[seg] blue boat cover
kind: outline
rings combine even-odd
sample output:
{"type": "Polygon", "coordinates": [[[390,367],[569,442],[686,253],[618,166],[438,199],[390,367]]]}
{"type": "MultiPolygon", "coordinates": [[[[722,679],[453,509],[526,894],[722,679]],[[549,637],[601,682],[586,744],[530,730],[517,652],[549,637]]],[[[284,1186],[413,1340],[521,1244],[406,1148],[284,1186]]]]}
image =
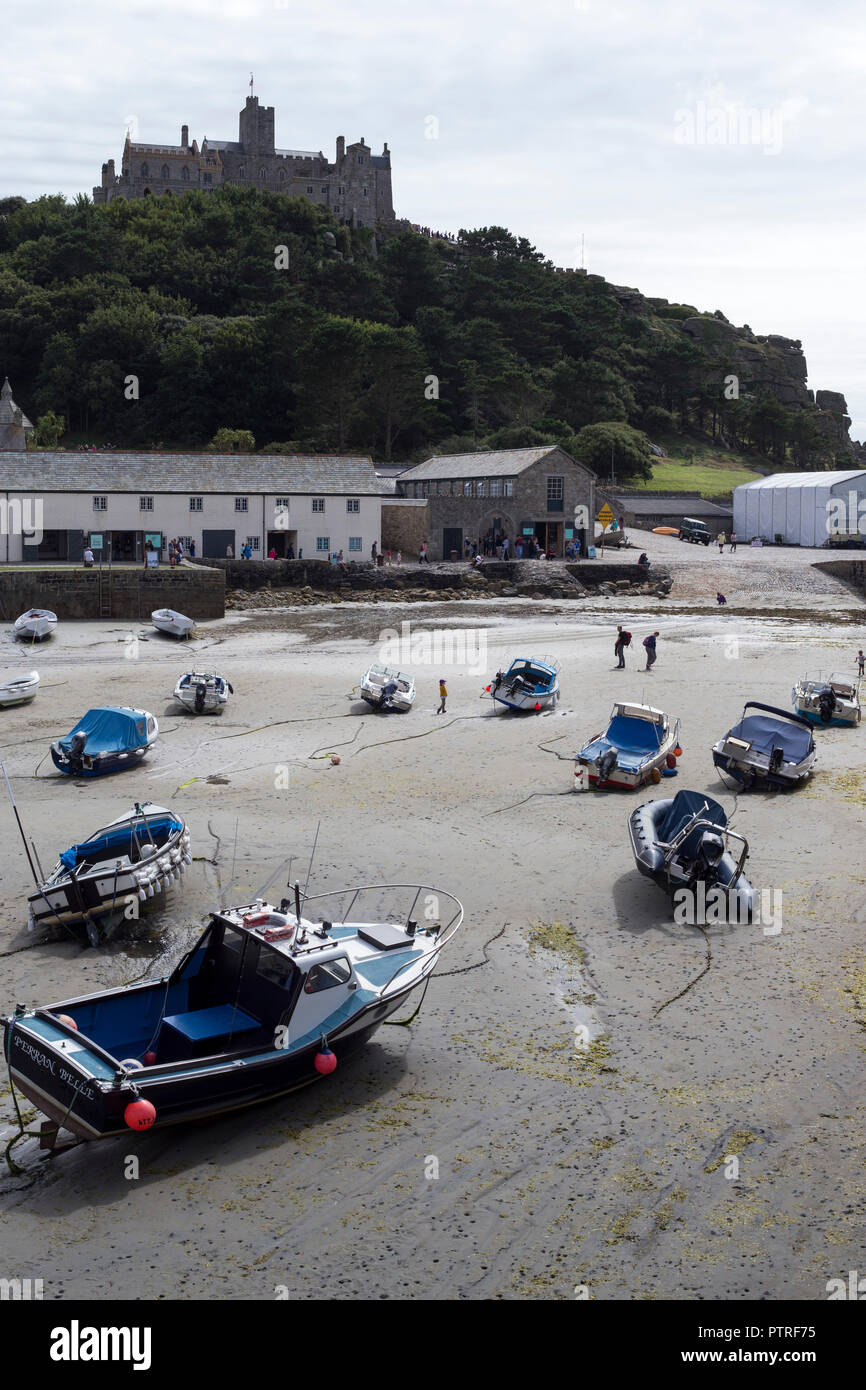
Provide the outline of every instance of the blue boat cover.
{"type": "Polygon", "coordinates": [[[87,736],[85,751],[89,755],[128,751],[142,746],[147,743],[146,718],[119,707],[99,707],[88,711],[65,738],[58,740],[65,752],[70,738],[77,732],[84,732],[87,736]]]}
{"type": "Polygon", "coordinates": [[[730,735],[753,743],[755,750],[768,755],[776,748],[782,748],[786,761],[798,763],[805,758],[813,745],[811,730],[801,724],[793,724],[766,714],[746,715],[731,731],[730,735]]]}
{"type": "Polygon", "coordinates": [[[611,720],[606,734],[584,746],[580,751],[580,756],[594,762],[612,747],[617,751],[617,766],[627,772],[637,772],[649,757],[657,753],[664,735],[663,725],[633,716],[617,715],[611,720]]]}
{"type": "Polygon", "coordinates": [[[555,669],[539,659],[517,658],[512,663],[505,675],[504,684],[518,675],[522,676],[527,685],[534,680],[534,693],[541,693],[552,688],[557,676],[555,669]]]}
{"type": "MultiPolygon", "coordinates": [[[[128,853],[133,836],[133,827],[128,822],[98,832],[87,841],[60,852],[59,860],[68,869],[76,867],[80,855],[82,859],[90,856],[103,854],[109,858],[113,853],[117,856],[128,853]]],[[[154,841],[160,846],[182,827],[182,822],[171,815],[148,816],[147,823],[154,841]]],[[[149,843],[148,831],[142,820],[135,827],[135,837],[139,846],[149,843]]]]}
{"type": "MultiPolygon", "coordinates": [[[[725,828],[727,824],[727,816],[720,804],[703,793],[687,790],[681,790],[676,795],[667,811],[656,828],[657,837],[661,842],[670,843],[675,837],[694,817],[699,816],[721,828],[725,828]]],[[[680,852],[689,852],[688,836],[682,847],[680,852]]]]}

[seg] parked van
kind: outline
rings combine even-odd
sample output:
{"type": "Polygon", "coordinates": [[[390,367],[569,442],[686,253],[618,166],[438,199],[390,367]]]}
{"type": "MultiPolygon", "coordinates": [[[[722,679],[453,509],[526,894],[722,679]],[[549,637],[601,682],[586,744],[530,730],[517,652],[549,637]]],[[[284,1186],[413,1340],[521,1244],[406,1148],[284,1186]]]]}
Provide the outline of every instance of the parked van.
{"type": "Polygon", "coordinates": [[[705,523],[699,520],[688,518],[683,518],[679,530],[679,536],[681,541],[685,540],[706,545],[710,543],[711,535],[705,523]]]}

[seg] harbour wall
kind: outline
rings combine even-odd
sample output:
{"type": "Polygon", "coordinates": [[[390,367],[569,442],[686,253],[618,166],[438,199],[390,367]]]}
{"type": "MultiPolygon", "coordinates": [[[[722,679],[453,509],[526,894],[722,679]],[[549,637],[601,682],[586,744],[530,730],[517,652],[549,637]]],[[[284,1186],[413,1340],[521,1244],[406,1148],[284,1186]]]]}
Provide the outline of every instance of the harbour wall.
{"type": "Polygon", "coordinates": [[[198,621],[223,618],[225,614],[225,575],[219,570],[203,566],[183,565],[173,569],[164,566],[154,570],[113,567],[110,578],[104,566],[101,578],[98,568],[86,569],[75,566],[27,568],[17,565],[0,571],[0,618],[9,623],[32,607],[51,609],[62,620],[112,618],[148,620],[153,609],[166,607],[175,609],[198,621]]]}

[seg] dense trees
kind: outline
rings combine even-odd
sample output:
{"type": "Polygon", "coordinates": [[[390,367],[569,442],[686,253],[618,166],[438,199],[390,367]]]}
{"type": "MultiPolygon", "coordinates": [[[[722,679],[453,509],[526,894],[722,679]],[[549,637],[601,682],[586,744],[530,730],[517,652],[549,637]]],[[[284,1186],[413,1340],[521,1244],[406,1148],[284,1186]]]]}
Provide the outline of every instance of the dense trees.
{"type": "MultiPolygon", "coordinates": [[[[0,200],[0,364],[30,414],[62,416],[70,435],[146,447],[153,443],[202,448],[222,431],[246,431],[257,439],[317,451],[362,450],[380,458],[414,459],[439,449],[509,446],[506,441],[559,442],[607,472],[612,448],[618,477],[647,471],[646,439],[698,428],[794,467],[832,463],[834,449],[814,410],[785,408],[766,391],[727,401],[715,357],[684,334],[680,323],[697,312],[688,305],[636,311],[601,279],[557,272],[528,242],[497,226],[462,232],[457,246],[398,229],[388,234],[374,255],[372,231],[337,225],[324,208],[280,195],[229,188],[212,193],[93,205],[86,199],[0,200]]],[[[40,438],[57,438],[50,422],[40,438]]]]}

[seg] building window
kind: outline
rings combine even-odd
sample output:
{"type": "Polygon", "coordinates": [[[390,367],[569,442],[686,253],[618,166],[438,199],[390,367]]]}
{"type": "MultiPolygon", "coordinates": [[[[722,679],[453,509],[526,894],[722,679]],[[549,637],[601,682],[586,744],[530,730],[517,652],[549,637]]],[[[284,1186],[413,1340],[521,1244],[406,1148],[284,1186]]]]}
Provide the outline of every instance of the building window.
{"type": "Polygon", "coordinates": [[[235,497],[235,512],[244,513],[248,511],[248,497],[235,497]]]}
{"type": "Polygon", "coordinates": [[[313,186],[312,185],[308,185],[306,190],[308,195],[309,194],[313,194],[314,190],[313,186]]]}
{"type": "Polygon", "coordinates": [[[476,483],[476,496],[482,498],[486,496],[486,486],[484,480],[478,480],[476,483]]]}
{"type": "Polygon", "coordinates": [[[356,498],[347,498],[346,509],[348,513],[360,513],[360,499],[356,498]]]}
{"type": "Polygon", "coordinates": [[[464,480],[462,486],[463,497],[472,496],[472,480],[464,480]]]}
{"type": "Polygon", "coordinates": [[[359,165],[363,165],[364,161],[364,157],[362,156],[358,156],[357,158],[357,162],[359,165]]]}
{"type": "Polygon", "coordinates": [[[210,173],[204,173],[202,176],[202,180],[205,185],[209,185],[212,184],[212,177],[210,173]]]}
{"type": "Polygon", "coordinates": [[[324,513],[325,509],[325,499],[322,497],[314,497],[312,500],[312,509],[313,513],[324,513]]]}
{"type": "Polygon", "coordinates": [[[285,170],[281,169],[279,172],[279,177],[280,181],[284,181],[286,177],[285,170]]]}
{"type": "Polygon", "coordinates": [[[499,497],[500,493],[500,479],[490,479],[490,487],[489,496],[492,498],[499,497]]]}
{"type": "Polygon", "coordinates": [[[442,480],[437,480],[436,485],[436,495],[441,496],[443,492],[443,484],[442,480]]]}
{"type": "Polygon", "coordinates": [[[564,478],[560,476],[552,476],[547,478],[547,511],[552,512],[562,512],[564,505],[564,478]]]}
{"type": "Polygon", "coordinates": [[[260,538],[257,536],[248,536],[246,539],[246,546],[247,544],[254,553],[260,550],[260,538]]]}
{"type": "Polygon", "coordinates": [[[426,481],[422,483],[422,497],[426,498],[429,497],[429,490],[430,486],[429,482],[426,481]]]}
{"type": "Polygon", "coordinates": [[[349,536],[349,551],[362,551],[362,537],[353,537],[349,536]]]}
{"type": "Polygon", "coordinates": [[[162,167],[161,174],[163,181],[168,181],[170,178],[170,171],[169,166],[164,164],[162,167]]]}
{"type": "Polygon", "coordinates": [[[363,195],[363,196],[367,197],[368,195],[368,188],[364,187],[362,191],[363,195]]]}
{"type": "Polygon", "coordinates": [[[203,496],[191,496],[189,499],[189,512],[203,512],[203,496]]]}
{"type": "Polygon", "coordinates": [[[149,167],[147,163],[142,163],[141,168],[141,177],[145,179],[149,177],[149,167]]]}
{"type": "Polygon", "coordinates": [[[316,546],[318,552],[330,552],[330,540],[328,536],[317,537],[316,546]]]}
{"type": "Polygon", "coordinates": [[[182,536],[178,538],[183,548],[184,552],[188,555],[193,544],[193,537],[189,536],[182,536]]]}
{"type": "Polygon", "coordinates": [[[97,512],[103,512],[107,511],[107,496],[103,495],[93,496],[93,510],[97,512]]]}
{"type": "Polygon", "coordinates": [[[141,512],[153,512],[153,496],[139,496],[139,508],[141,512]]]}
{"type": "Polygon", "coordinates": [[[344,186],[338,186],[338,190],[337,190],[339,195],[343,195],[345,193],[345,189],[344,186]]]}
{"type": "Polygon", "coordinates": [[[275,501],[275,506],[278,511],[282,510],[289,511],[289,497],[277,497],[275,501]]]}
{"type": "Polygon", "coordinates": [[[449,480],[449,495],[453,497],[453,496],[457,495],[457,485],[455,480],[449,480]]]}
{"type": "Polygon", "coordinates": [[[246,171],[245,166],[241,166],[238,171],[238,178],[243,181],[246,177],[246,171]]]}
{"type": "Polygon", "coordinates": [[[185,165],[182,169],[181,176],[182,181],[189,182],[190,176],[189,168],[185,165]]]}
{"type": "Polygon", "coordinates": [[[259,172],[259,178],[263,180],[267,179],[267,173],[265,167],[260,167],[259,172]]]}
{"type": "Polygon", "coordinates": [[[503,480],[502,493],[503,497],[513,497],[513,479],[507,478],[503,480]]]}

